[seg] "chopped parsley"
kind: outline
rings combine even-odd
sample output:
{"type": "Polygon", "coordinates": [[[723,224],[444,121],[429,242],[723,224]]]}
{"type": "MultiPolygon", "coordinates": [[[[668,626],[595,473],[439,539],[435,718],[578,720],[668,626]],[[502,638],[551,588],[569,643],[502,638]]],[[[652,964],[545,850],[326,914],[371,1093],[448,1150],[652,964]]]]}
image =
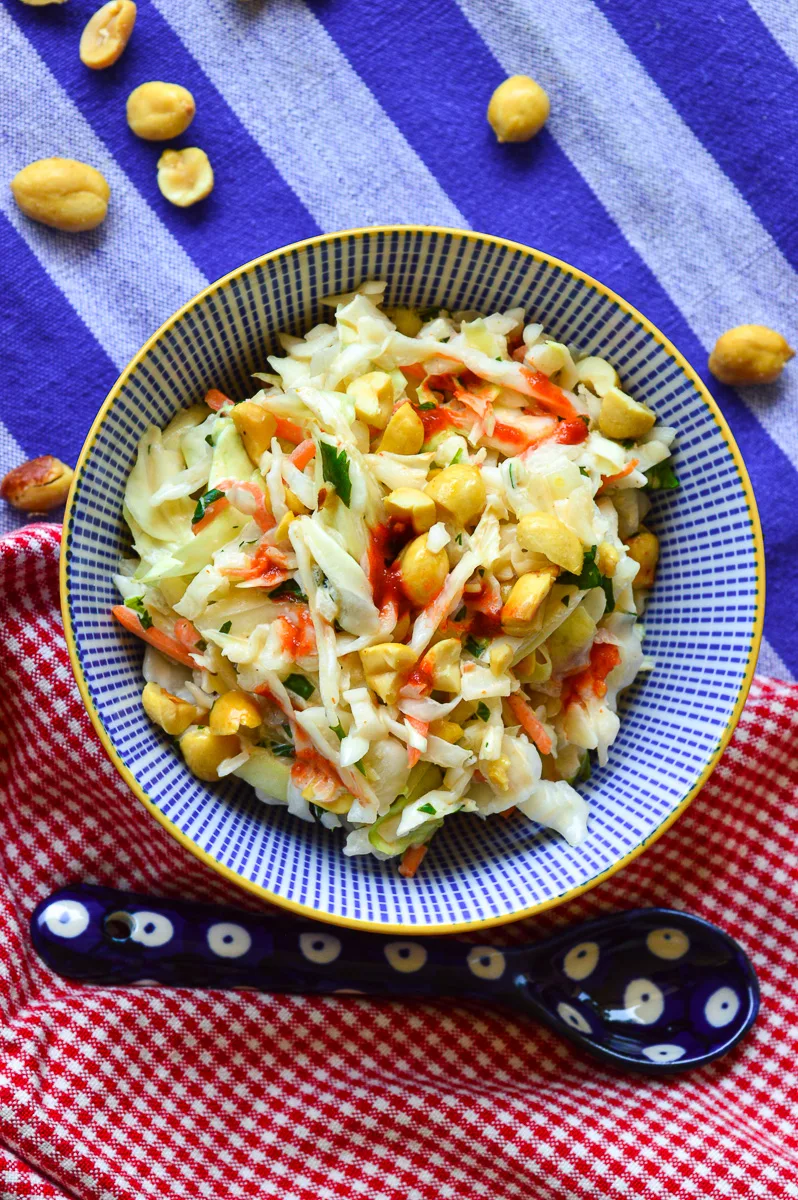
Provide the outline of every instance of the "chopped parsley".
{"type": "Polygon", "coordinates": [[[139,617],[141,623],[142,629],[146,630],[150,628],[153,624],[152,618],[143,601],[143,597],[139,596],[134,596],[125,601],[125,606],[136,612],[139,617]]]}
{"type": "Polygon", "coordinates": [[[307,604],[307,598],[297,581],[293,579],[288,579],[269,592],[270,599],[278,599],[282,597],[293,597],[307,604]]]}
{"type": "Polygon", "coordinates": [[[357,770],[366,778],[366,771],[362,761],[357,761],[354,765],[357,770]]]}
{"type": "Polygon", "coordinates": [[[515,484],[513,467],[513,463],[511,461],[508,466],[508,470],[511,487],[515,488],[515,484]]]}
{"type": "Polygon", "coordinates": [[[335,726],[330,726],[331,730],[335,733],[339,740],[343,740],[346,735],[344,730],[340,722],[335,726]]]}
{"type": "Polygon", "coordinates": [[[436,815],[436,810],[434,806],[430,803],[426,803],[419,806],[418,812],[421,812],[432,815],[436,815]]]}
{"type": "Polygon", "coordinates": [[[561,584],[574,584],[584,591],[600,587],[604,591],[606,599],[606,612],[611,613],[614,609],[615,603],[612,580],[602,575],[596,563],[597,546],[593,546],[584,556],[582,569],[579,575],[569,572],[564,572],[559,575],[557,582],[561,584]]]}
{"type": "Polygon", "coordinates": [[[351,483],[348,456],[344,450],[338,451],[332,444],[321,440],[320,445],[323,477],[325,481],[333,485],[342,502],[349,508],[351,500],[351,483]]]}
{"type": "Polygon", "coordinates": [[[451,461],[450,465],[455,465],[461,461],[463,452],[461,446],[457,451],[451,461]]]}
{"type": "Polygon", "coordinates": [[[462,533],[458,533],[456,536],[455,540],[457,544],[462,546],[463,542],[463,537],[462,533]]]}
{"type": "Polygon", "coordinates": [[[222,498],[225,493],[217,488],[213,488],[207,492],[198,499],[192,519],[192,524],[195,524],[202,520],[205,515],[207,508],[215,501],[222,498]]]}
{"type": "Polygon", "coordinates": [[[266,746],[276,757],[295,757],[295,748],[292,743],[284,742],[267,743],[266,746]]]}
{"type": "Polygon", "coordinates": [[[468,611],[466,605],[462,605],[455,615],[453,620],[456,622],[462,621],[467,615],[468,611]]]}
{"type": "Polygon", "coordinates": [[[205,436],[204,440],[209,446],[213,447],[214,443],[213,444],[213,439],[211,433],[205,436]]]}
{"type": "Polygon", "coordinates": [[[679,481],[673,470],[670,459],[667,459],[655,465],[645,472],[646,478],[645,490],[675,490],[679,488],[679,481]]]}
{"type": "Polygon", "coordinates": [[[232,624],[231,620],[227,620],[219,629],[220,634],[229,634],[232,624]]]}
{"type": "Polygon", "coordinates": [[[203,653],[207,648],[207,641],[201,639],[195,643],[195,649],[203,653]]]}
{"type": "Polygon", "coordinates": [[[304,676],[291,673],[284,681],[284,686],[288,689],[306,700],[310,698],[315,689],[313,684],[304,676]]]}
{"type": "Polygon", "coordinates": [[[439,406],[433,401],[426,402],[420,403],[417,406],[419,410],[424,411],[434,410],[439,406]]]}
{"type": "Polygon", "coordinates": [[[488,644],[487,640],[479,640],[469,635],[465,641],[465,648],[467,652],[478,658],[482,656],[488,644]]]}
{"type": "Polygon", "coordinates": [[[589,477],[589,472],[584,466],[580,466],[579,469],[580,474],[581,474],[586,477],[589,477]]]}
{"type": "Polygon", "coordinates": [[[487,705],[482,701],[480,701],[477,706],[476,710],[476,714],[481,721],[488,722],[490,715],[490,711],[487,705]]]}

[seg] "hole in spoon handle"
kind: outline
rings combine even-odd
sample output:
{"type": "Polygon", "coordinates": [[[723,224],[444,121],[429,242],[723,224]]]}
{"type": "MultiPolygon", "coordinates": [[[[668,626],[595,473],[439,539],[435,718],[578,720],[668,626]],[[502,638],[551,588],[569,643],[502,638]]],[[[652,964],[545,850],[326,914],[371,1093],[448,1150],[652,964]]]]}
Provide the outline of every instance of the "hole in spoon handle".
{"type": "Polygon", "coordinates": [[[100,984],[152,984],[225,988],[247,987],[266,991],[433,996],[456,995],[500,998],[512,990],[512,960],[519,952],[474,945],[448,938],[420,938],[363,933],[270,913],[254,913],[221,906],[146,896],[79,884],[61,889],[39,904],[31,919],[31,936],[38,954],[54,972],[71,979],[100,984]]]}

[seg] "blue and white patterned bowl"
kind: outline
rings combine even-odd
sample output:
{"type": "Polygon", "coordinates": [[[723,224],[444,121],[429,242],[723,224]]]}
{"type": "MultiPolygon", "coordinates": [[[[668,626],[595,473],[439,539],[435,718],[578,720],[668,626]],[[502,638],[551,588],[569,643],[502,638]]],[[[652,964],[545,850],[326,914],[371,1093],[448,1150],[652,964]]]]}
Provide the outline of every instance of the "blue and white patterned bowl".
{"type": "Polygon", "coordinates": [[[207,288],[166,323],[133,359],[106,400],[82,450],[66,515],[62,562],[62,601],[66,637],[79,687],[99,735],[123,777],[154,818],[204,862],[248,890],[289,909],[330,922],[379,930],[457,931],[510,921],[576,896],[631,860],[669,826],[706,781],[734,728],[754,672],[763,617],[764,573],[761,534],[753,494],[740,454],[714,401],[683,358],[648,321],[608,289],[566,264],[518,244],[472,233],[433,228],[387,227],[325,235],[263,256],[207,288]],[[437,836],[416,880],[404,880],[393,863],[343,855],[341,833],[300,822],[279,808],[261,806],[248,786],[232,779],[211,787],[190,775],[172,744],[147,720],[140,704],[142,645],[113,622],[108,611],[117,599],[111,577],[126,541],[121,499],[139,439],[147,423],[164,424],[182,407],[199,402],[211,385],[239,398],[253,393],[251,375],[277,347],[278,330],[300,334],[320,319],[322,297],[353,288],[365,279],[388,279],[387,303],[471,308],[487,312],[519,305],[561,339],[610,358],[631,393],[647,400],[663,421],[677,427],[680,492],[655,495],[652,519],[662,542],[659,574],[646,619],[646,651],[657,660],[653,674],[641,676],[625,697],[621,730],[605,769],[597,769],[583,789],[590,808],[589,837],[579,849],[525,822],[458,817],[437,836]]]}

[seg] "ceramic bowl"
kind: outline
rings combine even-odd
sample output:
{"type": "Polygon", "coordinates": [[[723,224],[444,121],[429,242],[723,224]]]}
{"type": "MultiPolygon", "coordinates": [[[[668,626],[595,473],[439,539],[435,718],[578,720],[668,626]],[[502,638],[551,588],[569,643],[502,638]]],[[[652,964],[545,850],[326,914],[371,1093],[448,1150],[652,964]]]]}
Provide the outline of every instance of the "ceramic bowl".
{"type": "Polygon", "coordinates": [[[76,678],[94,725],[122,777],[159,823],[208,865],[251,892],[294,911],[334,923],[386,931],[448,932],[508,922],[572,898],[628,863],[670,825],[705,783],[734,728],[753,675],[763,615],[764,583],[761,535],[752,490],[739,452],[715,403],[688,364],[660,332],[621,298],[575,268],[527,247],[480,234],[424,227],[386,227],[324,235],[265,255],[212,284],[165,323],[131,361],[101,408],[81,454],[63,528],[62,596],[65,630],[76,678]],[[127,543],[121,500],[140,436],[150,422],[163,426],[180,408],[199,402],[211,385],[239,399],[257,390],[250,373],[263,367],[280,330],[300,334],[322,318],[324,296],[352,289],[365,279],[387,279],[387,302],[492,311],[520,305],[558,338],[611,360],[631,394],[646,399],[662,421],[679,429],[676,457],[680,491],[655,494],[650,522],[662,539],[659,575],[647,613],[645,649],[657,665],[630,688],[623,701],[621,730],[605,769],[596,769],[583,790],[590,809],[589,836],[579,848],[525,821],[459,817],[438,833],[416,879],[404,880],[393,863],[342,855],[342,833],[301,822],[278,807],[263,806],[246,784],[230,779],[213,786],[193,778],[170,742],[146,717],[140,704],[142,644],[112,621],[109,610],[118,599],[111,577],[127,543]]]}

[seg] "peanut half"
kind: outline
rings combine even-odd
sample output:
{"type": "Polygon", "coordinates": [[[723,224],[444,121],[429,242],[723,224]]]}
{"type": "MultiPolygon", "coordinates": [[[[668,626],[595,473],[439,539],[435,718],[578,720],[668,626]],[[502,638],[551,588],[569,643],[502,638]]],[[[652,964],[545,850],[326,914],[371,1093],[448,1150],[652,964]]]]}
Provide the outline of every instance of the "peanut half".
{"type": "Polygon", "coordinates": [[[131,0],[110,0],[94,13],[85,26],[79,43],[79,56],[84,65],[92,69],[105,69],[117,61],[125,49],[133,30],[136,18],[136,4],[131,0]]]}
{"type": "Polygon", "coordinates": [[[46,455],[26,462],[12,469],[0,483],[0,496],[15,508],[35,514],[47,512],[58,507],[65,502],[74,474],[71,468],[56,458],[46,455]]]}
{"type": "Polygon", "coordinates": [[[204,198],[212,191],[214,184],[214,174],[209,160],[204,150],[194,147],[178,150],[169,149],[163,152],[158,162],[157,180],[159,189],[167,200],[179,207],[188,207],[204,198]]]}

